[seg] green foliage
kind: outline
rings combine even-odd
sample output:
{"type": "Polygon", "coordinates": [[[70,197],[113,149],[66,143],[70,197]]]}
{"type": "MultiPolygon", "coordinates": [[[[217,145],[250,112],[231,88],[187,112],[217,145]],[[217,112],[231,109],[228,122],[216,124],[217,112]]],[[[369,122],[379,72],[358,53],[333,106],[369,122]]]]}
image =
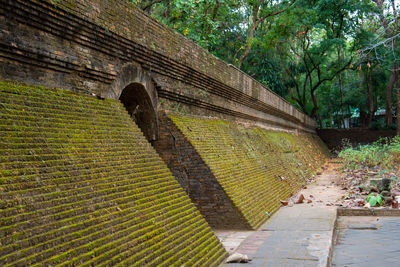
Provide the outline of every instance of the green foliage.
{"type": "Polygon", "coordinates": [[[375,207],[376,205],[381,206],[383,203],[383,197],[381,194],[373,193],[372,193],[367,196],[366,201],[372,206],[370,207],[375,207]]]}
{"type": "MultiPolygon", "coordinates": [[[[251,0],[173,0],[165,1],[143,0],[129,0],[158,20],[179,32],[227,62],[240,67],[245,72],[305,112],[317,119],[323,127],[342,127],[343,119],[352,119],[353,125],[369,127],[366,114],[385,107],[386,88],[392,66],[398,59],[399,49],[394,49],[390,37],[394,22],[388,0],[384,1],[383,10],[379,9],[373,0],[283,0],[273,1],[251,0]],[[370,111],[368,107],[368,99],[374,103],[374,110],[370,111]],[[388,22],[389,28],[385,30],[382,25],[382,18],[388,22]],[[359,116],[351,118],[354,109],[359,110],[359,116]],[[372,87],[372,95],[368,98],[368,86],[372,87]]],[[[378,126],[375,122],[373,127],[378,126]]]]}
{"type": "Polygon", "coordinates": [[[244,64],[243,68],[245,68],[248,73],[254,73],[253,77],[265,85],[270,89],[276,93],[281,96],[288,96],[288,89],[283,73],[284,71],[281,66],[279,58],[273,55],[263,56],[264,51],[257,46],[250,54],[248,60],[244,64]]]}
{"type": "Polygon", "coordinates": [[[385,139],[381,139],[377,141],[372,144],[365,145],[361,145],[356,148],[348,147],[342,150],[338,155],[340,157],[344,160],[346,168],[352,169],[359,168],[363,166],[368,167],[380,166],[385,169],[392,169],[398,166],[400,159],[400,137],[397,136],[390,140],[385,139]]]}

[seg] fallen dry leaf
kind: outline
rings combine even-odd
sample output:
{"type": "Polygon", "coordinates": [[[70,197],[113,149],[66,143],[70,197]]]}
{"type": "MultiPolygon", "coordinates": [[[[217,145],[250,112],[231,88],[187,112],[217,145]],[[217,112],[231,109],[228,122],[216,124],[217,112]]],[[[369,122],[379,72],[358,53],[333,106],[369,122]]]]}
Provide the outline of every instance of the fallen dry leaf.
{"type": "Polygon", "coordinates": [[[301,194],[300,195],[296,201],[296,202],[294,203],[299,204],[304,202],[304,196],[305,195],[301,194]]]}
{"type": "Polygon", "coordinates": [[[287,206],[288,205],[288,201],[280,200],[280,201],[283,206],[287,206]]]}

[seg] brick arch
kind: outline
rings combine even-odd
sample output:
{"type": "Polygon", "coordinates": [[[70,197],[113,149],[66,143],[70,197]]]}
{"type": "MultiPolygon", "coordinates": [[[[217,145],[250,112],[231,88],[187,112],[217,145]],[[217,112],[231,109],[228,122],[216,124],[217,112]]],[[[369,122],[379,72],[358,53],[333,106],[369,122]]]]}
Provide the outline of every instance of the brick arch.
{"type": "Polygon", "coordinates": [[[143,70],[140,65],[133,63],[127,63],[122,67],[113,83],[112,84],[108,94],[106,97],[120,100],[124,105],[129,113],[141,129],[144,134],[149,141],[154,141],[158,139],[158,117],[157,108],[158,104],[156,87],[149,73],[143,70]]]}

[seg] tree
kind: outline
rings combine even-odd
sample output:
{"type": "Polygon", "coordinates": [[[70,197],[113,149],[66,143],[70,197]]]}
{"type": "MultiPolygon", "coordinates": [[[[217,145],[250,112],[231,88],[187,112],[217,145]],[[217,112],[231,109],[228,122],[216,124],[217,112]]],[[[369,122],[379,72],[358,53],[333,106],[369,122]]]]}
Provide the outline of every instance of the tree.
{"type": "Polygon", "coordinates": [[[130,0],[135,4],[162,22],[186,36],[227,62],[235,65],[282,96],[319,121],[330,123],[334,120],[336,125],[344,125],[345,116],[355,109],[359,110],[365,124],[372,123],[375,111],[386,104],[381,99],[385,99],[388,112],[387,124],[389,121],[392,104],[390,89],[399,86],[397,69],[399,65],[397,61],[397,8],[392,0],[221,0],[130,0]],[[386,96],[382,95],[382,84],[386,84],[386,96]],[[327,96],[335,96],[334,102],[327,96]],[[379,78],[380,83],[375,82],[379,78]]]}
{"type": "MultiPolygon", "coordinates": [[[[397,34],[397,13],[394,2],[393,0],[391,2],[393,12],[394,20],[395,18],[394,24],[392,27],[390,22],[385,14],[389,10],[384,10],[386,9],[384,0],[373,0],[375,3],[379,11],[378,13],[381,24],[384,29],[385,36],[389,38],[397,34]]],[[[397,72],[397,63],[393,61],[390,77],[387,86],[386,93],[385,112],[386,110],[385,117],[385,122],[389,127],[392,123],[392,96],[393,86],[395,85],[397,76],[398,76],[397,72]]],[[[392,46],[392,50],[396,50],[397,45],[396,43],[396,39],[393,39],[392,46]]]]}
{"type": "Polygon", "coordinates": [[[244,50],[240,57],[237,61],[237,65],[240,69],[244,61],[248,56],[251,50],[255,37],[256,31],[263,22],[268,18],[276,16],[284,12],[290,8],[297,0],[291,0],[290,2],[282,1],[255,0],[254,0],[248,0],[247,4],[252,12],[250,12],[251,22],[248,27],[248,33],[243,45],[236,53],[238,55],[241,50],[244,50]]]}
{"type": "MultiPolygon", "coordinates": [[[[381,66],[387,69],[390,74],[386,84],[385,107],[385,123],[388,128],[392,125],[393,112],[392,109],[393,104],[392,97],[394,88],[396,99],[396,104],[397,124],[399,123],[400,115],[399,108],[400,104],[398,72],[399,72],[399,61],[398,57],[399,51],[397,47],[397,40],[399,36],[398,27],[398,11],[394,0],[384,1],[386,0],[372,0],[375,4],[377,12],[376,11],[377,16],[370,18],[370,21],[378,21],[375,23],[371,23],[376,27],[368,27],[375,33],[375,37],[362,51],[362,58],[374,56],[372,60],[381,66]]],[[[399,124],[396,126],[397,134],[400,134],[400,129],[399,124]]]]}
{"type": "Polygon", "coordinates": [[[296,6],[287,12],[288,15],[282,20],[276,35],[281,37],[285,36],[287,49],[283,50],[282,59],[287,58],[285,68],[288,78],[293,86],[290,90],[292,99],[304,111],[315,117],[319,108],[317,92],[324,83],[333,80],[352,65],[353,61],[352,48],[347,42],[348,37],[355,35],[355,27],[358,21],[357,18],[363,14],[364,3],[360,4],[360,1],[312,0],[303,0],[297,2],[296,6]],[[307,102],[312,101],[312,106],[311,110],[307,110],[307,102]],[[350,49],[349,53],[342,52],[350,49]]]}

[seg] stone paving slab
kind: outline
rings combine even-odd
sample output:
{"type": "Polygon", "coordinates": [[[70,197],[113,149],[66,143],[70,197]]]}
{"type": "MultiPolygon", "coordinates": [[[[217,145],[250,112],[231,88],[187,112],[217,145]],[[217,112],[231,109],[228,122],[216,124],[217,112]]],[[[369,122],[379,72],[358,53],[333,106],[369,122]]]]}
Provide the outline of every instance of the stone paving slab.
{"type": "Polygon", "coordinates": [[[334,249],[332,261],[332,266],[371,267],[387,267],[399,266],[400,262],[400,217],[386,217],[344,216],[338,218],[338,225],[339,231],[337,240],[334,249]],[[371,228],[367,229],[360,226],[367,224],[376,225],[375,229],[371,228]],[[360,227],[354,227],[358,223],[360,227]]]}
{"type": "MultiPolygon", "coordinates": [[[[300,204],[292,207],[283,207],[265,224],[257,231],[246,239],[236,252],[243,254],[247,254],[253,260],[246,265],[255,266],[327,266],[328,260],[330,253],[336,217],[336,207],[314,207],[304,204],[300,204]]],[[[243,264],[226,264],[222,266],[243,266],[243,264]]]]}

